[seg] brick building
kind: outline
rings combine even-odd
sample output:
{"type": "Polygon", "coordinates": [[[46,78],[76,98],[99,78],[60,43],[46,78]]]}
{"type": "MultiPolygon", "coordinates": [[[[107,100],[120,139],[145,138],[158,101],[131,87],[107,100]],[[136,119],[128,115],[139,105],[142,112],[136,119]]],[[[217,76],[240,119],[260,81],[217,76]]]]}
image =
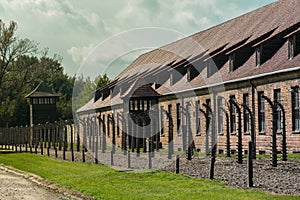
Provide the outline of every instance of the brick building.
{"type": "Polygon", "coordinates": [[[100,135],[101,145],[114,144],[125,149],[137,149],[141,148],[145,151],[149,148],[162,148],[174,150],[185,150],[190,146],[202,152],[208,151],[216,141],[218,152],[237,151],[238,138],[241,137],[244,154],[250,139],[255,143],[256,153],[271,153],[272,134],[276,134],[278,152],[282,150],[283,137],[286,137],[287,152],[300,152],[300,109],[299,105],[300,63],[300,3],[294,0],[280,0],[271,4],[216,26],[141,55],[109,84],[97,90],[93,99],[77,111],[83,133],[86,137],[100,135]],[[147,141],[154,145],[147,146],[147,141]]]}

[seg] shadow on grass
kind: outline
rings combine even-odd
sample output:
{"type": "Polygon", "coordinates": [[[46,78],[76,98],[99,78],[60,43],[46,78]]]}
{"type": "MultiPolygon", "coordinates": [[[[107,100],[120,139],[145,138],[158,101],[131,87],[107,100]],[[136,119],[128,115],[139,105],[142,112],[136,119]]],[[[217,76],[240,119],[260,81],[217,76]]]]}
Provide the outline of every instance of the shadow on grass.
{"type": "Polygon", "coordinates": [[[5,149],[1,149],[0,147],[0,154],[15,154],[19,153],[11,150],[5,149]]]}

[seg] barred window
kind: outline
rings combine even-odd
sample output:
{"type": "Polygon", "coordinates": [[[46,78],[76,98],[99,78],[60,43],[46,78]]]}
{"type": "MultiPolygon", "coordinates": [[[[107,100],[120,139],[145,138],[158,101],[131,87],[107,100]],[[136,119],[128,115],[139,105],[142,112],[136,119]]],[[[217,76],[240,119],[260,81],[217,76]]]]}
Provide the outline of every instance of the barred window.
{"type": "Polygon", "coordinates": [[[173,128],[173,124],[172,123],[171,125],[171,120],[169,118],[170,117],[172,117],[172,106],[170,103],[168,106],[168,112],[170,116],[168,117],[168,122],[169,127],[170,131],[171,131],[173,132],[174,131],[170,129],[173,128]],[[172,127],[170,126],[172,125],[172,127]]]}
{"type": "MultiPolygon", "coordinates": [[[[276,123],[276,127],[277,131],[280,131],[282,128],[282,115],[281,110],[279,106],[278,105],[274,114],[276,123]]],[[[281,90],[279,89],[275,89],[274,92],[274,102],[277,103],[281,103],[281,90]]]]}
{"type": "MultiPolygon", "coordinates": [[[[230,104],[230,131],[231,133],[235,133],[236,131],[236,109],[234,105],[230,104]]],[[[235,99],[235,95],[230,95],[230,99],[236,100],[235,99]]]]}
{"type": "Polygon", "coordinates": [[[264,93],[263,91],[259,92],[258,93],[258,124],[259,132],[264,132],[265,130],[265,112],[264,99],[261,97],[265,94],[264,93]]]}
{"type": "Polygon", "coordinates": [[[177,126],[177,134],[180,134],[181,130],[181,108],[180,103],[177,103],[176,106],[176,112],[177,126]]]}
{"type": "Polygon", "coordinates": [[[164,119],[164,107],[162,106],[160,106],[160,132],[161,136],[164,136],[165,135],[164,130],[164,122],[165,124],[164,119]]]}
{"type": "Polygon", "coordinates": [[[222,108],[222,98],[220,97],[218,97],[217,102],[218,110],[217,108],[218,112],[218,133],[221,134],[223,133],[223,112],[221,108],[222,108]]]}
{"type": "Polygon", "coordinates": [[[118,117],[121,117],[121,113],[119,116],[119,113],[116,114],[117,118],[117,127],[116,125],[117,131],[117,135],[119,138],[120,134],[120,118],[118,117]]]}
{"type": "Polygon", "coordinates": [[[201,135],[201,128],[200,113],[200,109],[199,111],[200,107],[200,102],[199,100],[195,102],[196,108],[195,114],[196,124],[196,135],[201,135]]]}
{"type": "Polygon", "coordinates": [[[300,131],[300,119],[299,98],[299,88],[298,86],[290,88],[292,89],[291,96],[292,94],[292,130],[295,131],[300,131]]]}
{"type": "MultiPolygon", "coordinates": [[[[210,121],[208,129],[208,133],[211,134],[212,130],[212,121],[210,117],[210,121]]],[[[206,99],[206,105],[211,108],[211,99],[206,99]]],[[[211,113],[207,110],[209,109],[206,109],[206,113],[211,113]]]]}
{"type": "MultiPolygon", "coordinates": [[[[244,107],[243,110],[244,117],[243,115],[244,121],[244,133],[249,133],[250,129],[250,118],[248,110],[244,107]]],[[[244,105],[249,107],[249,95],[250,94],[246,93],[244,94],[243,95],[243,103],[244,105]]]]}
{"type": "Polygon", "coordinates": [[[109,138],[110,134],[110,114],[108,114],[107,117],[107,135],[109,138]]]}

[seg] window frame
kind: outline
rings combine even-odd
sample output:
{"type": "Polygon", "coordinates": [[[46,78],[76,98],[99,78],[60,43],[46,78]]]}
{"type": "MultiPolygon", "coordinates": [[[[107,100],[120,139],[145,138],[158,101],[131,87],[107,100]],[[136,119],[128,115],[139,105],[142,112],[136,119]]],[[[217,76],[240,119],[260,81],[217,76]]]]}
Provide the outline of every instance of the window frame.
{"type": "MultiPolygon", "coordinates": [[[[282,112],[279,106],[277,106],[274,115],[276,118],[276,130],[277,132],[281,132],[282,130],[282,112]]],[[[277,103],[281,103],[281,90],[279,89],[274,89],[273,93],[274,97],[274,103],[279,102],[277,103]]]]}
{"type": "Polygon", "coordinates": [[[292,130],[295,134],[295,132],[299,133],[300,131],[300,112],[299,91],[299,86],[296,86],[291,88],[292,92],[291,91],[292,109],[292,130]]]}
{"type": "MultiPolygon", "coordinates": [[[[243,122],[244,128],[244,134],[249,134],[250,132],[250,114],[246,108],[245,107],[244,105],[243,110],[243,118],[244,124],[243,122]]],[[[244,93],[243,96],[243,104],[249,107],[249,93],[244,93]]]]}
{"type": "Polygon", "coordinates": [[[223,113],[222,109],[221,109],[223,105],[223,101],[221,100],[224,100],[220,97],[218,97],[217,100],[217,104],[218,108],[217,106],[218,114],[218,134],[221,135],[222,135],[224,130],[223,121],[223,113]]]}
{"type": "Polygon", "coordinates": [[[296,39],[296,35],[292,35],[289,39],[288,37],[288,58],[289,60],[293,59],[295,55],[296,39]]]}
{"type": "MultiPolygon", "coordinates": [[[[236,134],[236,112],[237,112],[235,107],[231,102],[230,107],[230,133],[232,134],[236,134]]],[[[235,101],[235,95],[230,95],[230,99],[234,99],[235,101]]]]}
{"type": "Polygon", "coordinates": [[[264,134],[265,132],[265,103],[264,99],[261,97],[264,95],[264,91],[259,91],[257,96],[258,98],[258,103],[257,101],[258,105],[257,107],[258,115],[258,131],[260,134],[264,134]]]}
{"type": "Polygon", "coordinates": [[[198,99],[195,103],[196,107],[195,117],[195,121],[196,125],[195,123],[196,127],[195,125],[196,132],[196,136],[201,136],[201,122],[200,107],[200,102],[198,99]]]}
{"type": "Polygon", "coordinates": [[[181,135],[181,119],[182,121],[181,117],[181,113],[182,111],[181,112],[182,107],[181,109],[181,105],[180,103],[176,103],[176,121],[177,135],[181,135]]]}
{"type": "Polygon", "coordinates": [[[259,67],[261,65],[262,57],[262,45],[258,45],[260,46],[256,47],[255,53],[256,63],[256,67],[259,67]]]}
{"type": "Polygon", "coordinates": [[[160,106],[160,136],[163,137],[165,136],[164,129],[165,120],[164,119],[164,106],[160,106]]]}
{"type": "Polygon", "coordinates": [[[235,64],[234,66],[235,60],[235,54],[233,51],[233,53],[229,55],[229,72],[233,72],[235,69],[235,64]]]}

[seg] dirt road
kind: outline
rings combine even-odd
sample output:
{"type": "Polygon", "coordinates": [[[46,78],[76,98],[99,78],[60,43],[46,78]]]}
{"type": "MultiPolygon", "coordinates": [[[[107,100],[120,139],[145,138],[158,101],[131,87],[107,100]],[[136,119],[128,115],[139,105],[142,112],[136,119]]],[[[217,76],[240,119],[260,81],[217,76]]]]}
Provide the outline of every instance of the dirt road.
{"type": "Polygon", "coordinates": [[[22,177],[13,174],[5,170],[0,170],[0,200],[17,200],[21,199],[24,200],[37,200],[42,199],[49,200],[66,199],[61,196],[61,195],[50,192],[43,188],[38,186],[22,177]]]}

